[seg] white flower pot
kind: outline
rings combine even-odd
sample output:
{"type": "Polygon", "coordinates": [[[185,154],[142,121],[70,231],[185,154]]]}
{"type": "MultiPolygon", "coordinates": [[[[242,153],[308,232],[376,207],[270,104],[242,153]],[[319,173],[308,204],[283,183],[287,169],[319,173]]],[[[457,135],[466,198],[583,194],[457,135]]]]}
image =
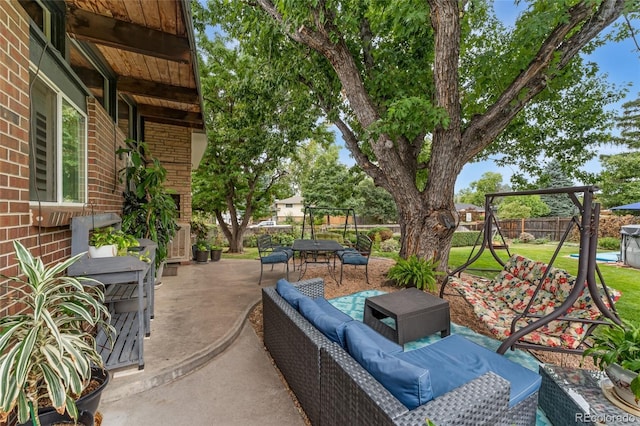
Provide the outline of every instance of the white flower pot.
{"type": "Polygon", "coordinates": [[[115,257],[117,254],[117,245],[113,244],[111,245],[106,245],[99,247],[89,246],[89,257],[94,258],[115,257]]]}
{"type": "Polygon", "coordinates": [[[624,368],[617,364],[612,364],[606,367],[605,372],[614,385],[613,389],[617,396],[631,406],[640,409],[640,403],[636,401],[635,396],[630,389],[630,383],[638,374],[624,368]]]}

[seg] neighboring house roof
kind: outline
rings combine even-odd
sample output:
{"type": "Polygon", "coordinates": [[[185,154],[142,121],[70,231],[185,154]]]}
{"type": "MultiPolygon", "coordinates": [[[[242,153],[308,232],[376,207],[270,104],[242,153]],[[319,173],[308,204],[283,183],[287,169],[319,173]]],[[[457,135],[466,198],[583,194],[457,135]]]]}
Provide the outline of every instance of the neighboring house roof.
{"type": "Polygon", "coordinates": [[[457,211],[470,210],[474,210],[481,211],[485,210],[483,208],[469,203],[455,203],[455,207],[457,211]]]}
{"type": "Polygon", "coordinates": [[[296,195],[285,199],[275,201],[276,204],[303,204],[303,198],[300,196],[296,195]]]}
{"type": "MultiPolygon", "coordinates": [[[[142,2],[124,2],[120,0],[66,0],[67,12],[67,33],[90,50],[110,67],[109,73],[115,77],[118,91],[127,95],[136,103],[139,115],[147,121],[204,129],[203,106],[189,0],[146,0],[142,2]]],[[[75,68],[85,68],[88,75],[97,72],[87,65],[81,55],[71,55],[70,61],[75,68]]],[[[99,97],[103,89],[98,82],[93,88],[90,77],[82,79],[95,96],[99,97]]]]}

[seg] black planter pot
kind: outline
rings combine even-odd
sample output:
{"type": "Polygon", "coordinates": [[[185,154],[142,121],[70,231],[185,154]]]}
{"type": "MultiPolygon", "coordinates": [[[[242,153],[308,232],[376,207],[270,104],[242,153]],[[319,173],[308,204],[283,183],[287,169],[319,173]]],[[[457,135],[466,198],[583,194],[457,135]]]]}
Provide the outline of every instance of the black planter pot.
{"type": "Polygon", "coordinates": [[[222,249],[212,249],[210,253],[211,255],[211,260],[214,261],[220,261],[222,252],[222,249]]]}
{"type": "MultiPolygon", "coordinates": [[[[66,414],[62,415],[54,410],[43,413],[39,412],[39,417],[41,426],[46,426],[62,424],[68,424],[72,425],[76,423],[66,414]]],[[[79,411],[79,416],[77,421],[77,425],[88,426],[94,426],[94,415],[86,411],[79,411]]],[[[31,426],[32,422],[30,421],[20,426],[31,426]]]]}
{"type": "Polygon", "coordinates": [[[204,251],[196,250],[195,257],[196,262],[199,263],[207,263],[209,258],[210,252],[209,250],[204,251]]]}
{"type": "MultiPolygon", "coordinates": [[[[92,366],[92,379],[101,383],[96,389],[91,392],[84,395],[75,402],[80,416],[81,417],[77,420],[86,426],[93,426],[94,422],[94,417],[100,403],[101,395],[110,379],[109,372],[92,366]]],[[[53,407],[43,407],[38,410],[38,416],[40,420],[41,426],[46,426],[65,421],[72,421],[71,417],[66,414],[62,415],[56,412],[53,407]]],[[[17,426],[32,426],[31,420],[23,424],[17,426]]]]}

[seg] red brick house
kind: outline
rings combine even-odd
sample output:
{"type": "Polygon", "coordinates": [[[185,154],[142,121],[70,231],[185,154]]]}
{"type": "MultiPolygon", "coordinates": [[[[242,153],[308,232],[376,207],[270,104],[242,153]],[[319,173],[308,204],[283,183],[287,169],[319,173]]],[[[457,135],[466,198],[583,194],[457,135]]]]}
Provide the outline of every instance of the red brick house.
{"type": "MultiPolygon", "coordinates": [[[[189,0],[149,0],[132,2],[117,0],[2,0],[0,4],[0,273],[9,276],[18,274],[11,241],[17,239],[48,263],[70,256],[70,219],[75,215],[103,212],[121,212],[122,187],[118,180],[118,171],[126,163],[115,153],[127,138],[147,141],[152,152],[168,170],[168,187],[175,190],[181,221],[188,223],[191,216],[191,170],[200,161],[195,154],[206,142],[189,0]]],[[[13,309],[5,282],[0,279],[0,316],[13,309]]]]}

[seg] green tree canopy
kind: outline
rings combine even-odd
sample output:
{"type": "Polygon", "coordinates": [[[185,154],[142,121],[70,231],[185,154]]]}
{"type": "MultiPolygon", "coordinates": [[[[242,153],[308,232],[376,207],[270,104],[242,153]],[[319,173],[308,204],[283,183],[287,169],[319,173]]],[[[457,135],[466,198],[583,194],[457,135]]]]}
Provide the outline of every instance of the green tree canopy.
{"type": "Polygon", "coordinates": [[[215,214],[229,243],[231,252],[242,251],[242,235],[251,217],[261,217],[269,214],[269,207],[276,198],[283,198],[289,195],[287,186],[280,180],[287,174],[287,166],[299,147],[310,138],[328,139],[332,136],[319,120],[321,113],[311,102],[305,86],[296,81],[288,80],[272,67],[267,58],[257,57],[239,47],[228,47],[227,41],[219,37],[210,42],[202,32],[199,38],[199,45],[204,59],[201,65],[202,83],[206,111],[208,134],[208,145],[200,165],[193,175],[193,208],[215,214]],[[224,222],[223,215],[227,211],[231,219],[230,225],[224,222]]]}
{"type": "MultiPolygon", "coordinates": [[[[566,217],[573,216],[576,212],[576,207],[569,197],[565,194],[544,194],[540,196],[543,202],[549,206],[549,211],[548,216],[559,217],[566,217]]],[[[553,163],[549,163],[545,168],[542,175],[539,177],[537,186],[540,188],[555,188],[570,187],[574,185],[573,181],[567,176],[557,167],[553,163]]]]}
{"type": "Polygon", "coordinates": [[[510,190],[509,186],[502,183],[503,178],[501,174],[496,172],[486,172],[476,181],[471,182],[469,188],[460,191],[457,198],[460,202],[473,204],[480,207],[484,207],[485,203],[485,194],[490,193],[505,192],[510,190]]]}
{"type": "Polygon", "coordinates": [[[308,167],[300,177],[300,186],[305,205],[334,208],[355,208],[355,200],[353,196],[355,186],[359,180],[359,176],[355,174],[345,165],[339,162],[339,148],[335,144],[324,148],[316,144],[316,148],[308,151],[313,154],[313,159],[306,155],[308,167]]]}
{"type": "Polygon", "coordinates": [[[315,103],[340,130],[347,147],[362,170],[394,197],[399,213],[402,256],[438,257],[441,269],[446,268],[448,251],[455,226],[454,185],[462,167],[482,154],[501,152],[522,170],[537,170],[537,158],[542,155],[562,163],[564,172],[575,172],[587,158],[596,155],[590,145],[601,142],[608,119],[603,107],[621,95],[602,80],[595,65],[585,63],[580,56],[581,49],[594,49],[593,39],[625,12],[631,14],[630,19],[638,16],[631,3],[620,0],[575,1],[561,2],[544,0],[530,1],[512,28],[505,28],[496,18],[488,1],[393,0],[385,2],[292,0],[282,1],[209,0],[210,17],[242,45],[248,45],[285,75],[294,75],[307,84],[315,103]]]}
{"type": "Polygon", "coordinates": [[[538,217],[543,217],[549,215],[550,209],[548,205],[544,203],[539,195],[532,195],[530,196],[511,196],[504,199],[500,204],[498,208],[498,218],[503,219],[527,218],[538,217]]]}
{"type": "Polygon", "coordinates": [[[383,188],[376,186],[371,178],[365,176],[354,189],[356,198],[358,202],[356,212],[365,219],[366,222],[370,222],[382,224],[389,223],[396,223],[398,219],[398,212],[393,197],[383,188]]]}
{"type": "Polygon", "coordinates": [[[601,155],[600,159],[603,169],[599,177],[599,186],[602,191],[599,198],[604,207],[608,208],[640,201],[640,95],[637,99],[624,103],[622,113],[616,120],[620,135],[614,140],[626,150],[620,154],[608,155],[601,155]]]}

